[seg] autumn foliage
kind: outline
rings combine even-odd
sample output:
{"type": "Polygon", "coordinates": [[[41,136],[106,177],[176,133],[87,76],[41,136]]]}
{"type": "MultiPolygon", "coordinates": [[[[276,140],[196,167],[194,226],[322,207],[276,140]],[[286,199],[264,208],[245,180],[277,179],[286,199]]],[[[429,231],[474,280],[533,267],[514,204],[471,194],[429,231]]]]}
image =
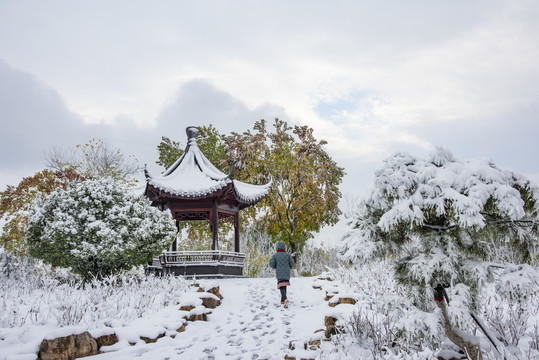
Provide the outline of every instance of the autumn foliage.
{"type": "Polygon", "coordinates": [[[290,126],[282,120],[274,119],[273,130],[268,129],[266,120],[261,120],[255,123],[253,132],[248,131],[241,134],[233,133],[226,138],[226,142],[237,163],[243,181],[254,183],[264,183],[271,178],[274,185],[272,191],[262,202],[260,206],[264,215],[260,217],[261,225],[275,241],[284,241],[290,248],[292,252],[301,249],[304,243],[324,226],[336,224],[340,212],[338,205],[341,195],[339,188],[345,170],[338,166],[325,149],[326,141],[316,139],[313,134],[313,129],[307,126],[290,126]]]}
{"type": "Polygon", "coordinates": [[[55,171],[47,169],[39,172],[32,176],[26,177],[16,186],[8,185],[5,191],[0,194],[0,219],[5,221],[0,238],[1,245],[6,249],[22,255],[26,255],[27,247],[24,238],[24,232],[28,224],[28,212],[35,200],[44,198],[57,189],[61,188],[63,189],[67,188],[68,184],[74,181],[81,181],[85,178],[78,173],[69,168],[61,171],[55,171]]]}
{"type": "MultiPolygon", "coordinates": [[[[340,214],[338,204],[341,194],[338,187],[344,175],[344,169],[338,166],[325,149],[326,141],[316,139],[313,134],[313,129],[306,126],[290,126],[285,122],[275,118],[273,129],[269,129],[265,120],[257,121],[252,129],[239,134],[234,132],[227,136],[221,134],[212,126],[200,127],[199,146],[210,161],[224,173],[228,173],[234,162],[236,170],[236,179],[250,184],[265,184],[272,180],[274,185],[269,195],[255,206],[242,211],[242,223],[256,223],[259,228],[271,236],[274,241],[284,241],[294,253],[323,226],[335,224],[340,214]]],[[[158,147],[160,155],[158,164],[167,167],[171,166],[183,152],[180,143],[164,137],[158,147]]]]}

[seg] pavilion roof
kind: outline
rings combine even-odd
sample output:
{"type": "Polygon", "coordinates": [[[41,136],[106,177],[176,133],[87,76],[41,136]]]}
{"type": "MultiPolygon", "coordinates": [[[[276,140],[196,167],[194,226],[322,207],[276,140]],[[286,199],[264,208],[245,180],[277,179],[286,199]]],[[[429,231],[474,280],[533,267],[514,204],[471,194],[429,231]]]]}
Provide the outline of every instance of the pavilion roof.
{"type": "Polygon", "coordinates": [[[262,185],[254,185],[245,183],[234,179],[234,166],[231,173],[227,175],[216,168],[206,157],[199,148],[197,144],[198,129],[194,127],[188,127],[186,130],[188,137],[188,144],[182,156],[168,169],[160,177],[153,177],[146,171],[147,185],[168,193],[173,196],[184,199],[197,198],[197,199],[209,197],[230,186],[233,188],[233,192],[238,202],[242,203],[253,204],[257,202],[267,195],[270,190],[271,184],[271,180],[268,184],[262,185]]]}

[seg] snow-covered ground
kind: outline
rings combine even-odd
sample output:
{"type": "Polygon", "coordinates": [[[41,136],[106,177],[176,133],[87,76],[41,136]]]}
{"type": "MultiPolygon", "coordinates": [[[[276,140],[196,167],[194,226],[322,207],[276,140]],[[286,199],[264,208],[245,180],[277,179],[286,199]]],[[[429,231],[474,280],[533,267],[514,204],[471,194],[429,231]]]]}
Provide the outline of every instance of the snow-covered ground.
{"type": "Polygon", "coordinates": [[[213,310],[207,322],[200,321],[189,323],[185,331],[174,338],[162,338],[152,344],[139,344],[116,351],[95,356],[87,359],[112,359],[116,360],[137,358],[147,359],[283,359],[288,350],[289,341],[300,340],[311,337],[316,330],[324,328],[324,316],[328,306],[321,291],[313,289],[312,285],[315,278],[292,278],[288,293],[291,302],[287,310],[280,305],[280,295],[274,278],[253,278],[251,279],[226,279],[217,281],[223,299],[220,306],[213,310]]]}
{"type": "MultiPolygon", "coordinates": [[[[403,288],[397,285],[392,275],[392,262],[383,261],[352,268],[335,269],[320,277],[330,276],[334,281],[321,280],[316,277],[293,277],[289,289],[290,306],[287,310],[281,306],[275,278],[251,278],[196,281],[205,289],[219,286],[223,301],[208,317],[208,321],[189,322],[184,332],[177,333],[187,312],[180,309],[180,305],[188,305],[197,296],[196,288],[188,286],[194,281],[171,277],[162,278],[125,276],[81,288],[76,282],[55,282],[52,274],[12,273],[11,278],[0,278],[0,360],[35,360],[42,339],[49,339],[89,331],[94,338],[114,331],[120,341],[114,345],[100,349],[106,353],[88,358],[121,360],[136,358],[158,360],[177,359],[284,359],[285,354],[303,358],[334,360],[373,358],[392,360],[434,359],[439,349],[437,338],[446,342],[439,330],[438,317],[435,312],[422,312],[415,308],[403,288]],[[325,328],[324,319],[326,315],[336,317],[346,333],[335,335],[318,350],[313,350],[306,356],[303,346],[307,341],[323,338],[324,332],[314,332],[325,328]],[[331,308],[325,299],[326,293],[337,294],[328,302],[335,304],[341,298],[355,299],[356,304],[343,303],[331,308]],[[140,337],[154,338],[165,333],[156,343],[146,344],[140,337]],[[288,350],[291,342],[297,349],[288,350]],[[312,285],[321,286],[321,290],[314,289],[312,285]]],[[[487,285],[482,296],[483,320],[517,358],[539,359],[539,296],[531,293],[525,304],[509,302],[501,296],[494,285],[487,285]]],[[[479,338],[485,359],[501,359],[482,332],[476,329],[473,333],[479,338]]]]}

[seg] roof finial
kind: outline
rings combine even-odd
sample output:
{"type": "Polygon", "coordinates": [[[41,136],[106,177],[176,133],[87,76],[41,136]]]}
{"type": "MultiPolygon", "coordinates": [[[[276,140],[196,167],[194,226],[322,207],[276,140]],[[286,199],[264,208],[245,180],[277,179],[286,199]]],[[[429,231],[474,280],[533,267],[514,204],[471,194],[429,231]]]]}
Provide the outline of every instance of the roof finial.
{"type": "Polygon", "coordinates": [[[234,180],[236,171],[236,161],[232,161],[232,168],[228,176],[226,177],[232,180],[234,180]]]}
{"type": "Polygon", "coordinates": [[[144,167],[144,172],[146,180],[147,181],[151,180],[151,178],[152,178],[147,169],[147,164],[145,164],[144,167]]]}
{"type": "Polygon", "coordinates": [[[188,145],[196,145],[196,140],[199,134],[199,131],[197,127],[193,126],[190,126],[186,128],[186,131],[188,139],[188,145]]]}

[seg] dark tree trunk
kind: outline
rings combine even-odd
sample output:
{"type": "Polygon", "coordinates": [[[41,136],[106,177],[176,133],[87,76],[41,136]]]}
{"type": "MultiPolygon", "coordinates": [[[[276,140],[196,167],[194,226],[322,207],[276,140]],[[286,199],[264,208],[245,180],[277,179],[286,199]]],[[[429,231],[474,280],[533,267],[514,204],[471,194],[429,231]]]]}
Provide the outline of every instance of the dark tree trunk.
{"type": "Polygon", "coordinates": [[[453,343],[459,347],[468,355],[470,359],[475,360],[482,360],[482,355],[481,350],[479,345],[470,343],[464,339],[461,335],[454,331],[450,322],[445,301],[441,300],[442,301],[436,301],[436,303],[441,310],[444,321],[445,334],[453,343]]]}
{"type": "Polygon", "coordinates": [[[296,248],[296,244],[294,242],[290,241],[290,251],[292,255],[295,264],[295,268],[297,268],[297,259],[296,248]]]}

